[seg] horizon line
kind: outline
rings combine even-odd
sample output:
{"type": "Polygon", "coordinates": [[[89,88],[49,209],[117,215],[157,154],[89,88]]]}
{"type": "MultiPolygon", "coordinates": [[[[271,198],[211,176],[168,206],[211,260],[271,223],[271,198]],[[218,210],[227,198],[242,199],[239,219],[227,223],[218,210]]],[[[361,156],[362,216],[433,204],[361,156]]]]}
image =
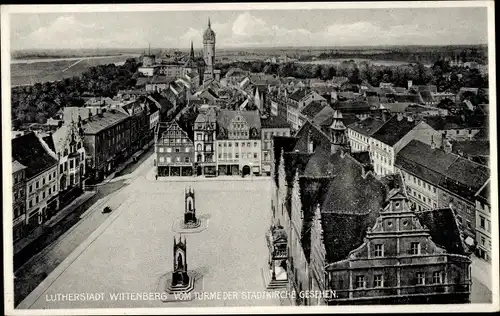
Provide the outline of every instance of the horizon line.
{"type": "MultiPolygon", "coordinates": [[[[222,49],[249,49],[247,48],[256,49],[283,48],[354,48],[372,48],[395,47],[413,47],[417,46],[422,47],[441,47],[464,46],[488,46],[488,43],[467,44],[461,43],[463,44],[398,44],[376,45],[344,45],[314,46],[308,45],[310,46],[222,46],[217,48],[222,49]]],[[[113,49],[136,50],[145,49],[148,47],[99,47],[77,48],[29,48],[11,49],[11,51],[34,50],[100,50],[113,49]]],[[[181,50],[188,49],[190,48],[169,47],[155,47],[154,50],[161,49],[170,49],[181,50]]]]}

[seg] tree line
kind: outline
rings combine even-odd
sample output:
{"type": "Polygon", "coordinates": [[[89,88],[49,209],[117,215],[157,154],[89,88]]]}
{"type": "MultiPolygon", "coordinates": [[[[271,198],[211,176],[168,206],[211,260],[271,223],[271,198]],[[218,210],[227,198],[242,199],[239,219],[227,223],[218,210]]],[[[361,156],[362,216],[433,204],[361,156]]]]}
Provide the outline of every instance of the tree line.
{"type": "Polygon", "coordinates": [[[324,80],[329,80],[337,76],[347,77],[351,83],[358,84],[365,82],[377,87],[383,82],[392,83],[397,86],[406,87],[410,79],[414,85],[434,84],[438,87],[438,91],[449,91],[455,93],[462,87],[487,88],[488,84],[487,75],[483,75],[476,69],[451,66],[448,60],[441,58],[430,67],[426,67],[421,63],[412,63],[400,65],[375,65],[365,61],[357,63],[353,60],[343,61],[338,64],[310,64],[289,62],[279,64],[262,61],[245,62],[241,61],[217,65],[223,76],[232,68],[237,68],[255,73],[261,73],[277,75],[281,77],[293,77],[301,79],[318,78],[324,80]]]}
{"type": "Polygon", "coordinates": [[[112,64],[91,67],[80,75],[59,81],[51,82],[39,83],[29,86],[12,87],[11,112],[12,118],[16,123],[21,125],[27,123],[45,123],[47,119],[53,116],[60,108],[68,106],[81,106],[85,103],[81,97],[90,96],[114,97],[120,89],[131,89],[136,84],[138,64],[135,59],[129,58],[123,65],[119,66],[112,64]]]}

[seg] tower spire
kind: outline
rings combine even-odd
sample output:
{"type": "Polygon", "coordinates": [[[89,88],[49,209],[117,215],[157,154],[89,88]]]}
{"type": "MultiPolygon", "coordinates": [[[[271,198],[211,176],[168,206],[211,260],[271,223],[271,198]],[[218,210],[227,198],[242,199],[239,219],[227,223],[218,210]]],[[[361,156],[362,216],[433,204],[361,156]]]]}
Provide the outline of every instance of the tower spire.
{"type": "Polygon", "coordinates": [[[193,45],[193,41],[191,41],[191,46],[190,57],[193,61],[195,58],[195,57],[193,45]]]}
{"type": "Polygon", "coordinates": [[[208,26],[210,29],[211,25],[210,18],[208,18],[208,26]]]}

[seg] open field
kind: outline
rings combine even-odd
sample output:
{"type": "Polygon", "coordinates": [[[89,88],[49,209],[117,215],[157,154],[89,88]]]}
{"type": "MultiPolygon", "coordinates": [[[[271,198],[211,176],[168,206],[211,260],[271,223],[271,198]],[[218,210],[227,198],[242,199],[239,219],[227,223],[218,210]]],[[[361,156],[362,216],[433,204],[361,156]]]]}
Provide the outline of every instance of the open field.
{"type": "Polygon", "coordinates": [[[44,82],[61,80],[79,75],[90,67],[95,66],[113,63],[119,63],[123,62],[128,58],[136,57],[136,55],[123,55],[119,56],[86,58],[68,58],[45,60],[30,60],[23,63],[18,60],[14,63],[11,63],[11,86],[27,85],[44,82]]]}

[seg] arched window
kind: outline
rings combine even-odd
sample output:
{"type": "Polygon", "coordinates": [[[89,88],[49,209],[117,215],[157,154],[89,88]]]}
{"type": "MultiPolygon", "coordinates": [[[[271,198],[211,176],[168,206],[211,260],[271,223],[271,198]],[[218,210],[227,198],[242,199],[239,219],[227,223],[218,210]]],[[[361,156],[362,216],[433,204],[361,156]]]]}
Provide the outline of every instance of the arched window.
{"type": "Polygon", "coordinates": [[[201,144],[197,144],[197,151],[202,151],[202,145],[201,144]]]}

